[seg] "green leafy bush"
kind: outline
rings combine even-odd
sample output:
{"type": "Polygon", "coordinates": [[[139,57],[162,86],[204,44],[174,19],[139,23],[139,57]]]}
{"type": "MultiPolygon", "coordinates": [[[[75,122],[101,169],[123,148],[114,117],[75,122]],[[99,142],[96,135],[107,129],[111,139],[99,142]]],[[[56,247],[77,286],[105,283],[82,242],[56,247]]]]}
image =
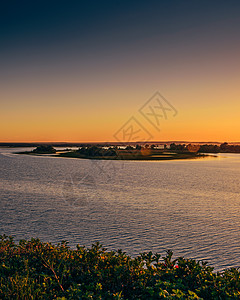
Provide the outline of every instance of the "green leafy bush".
{"type": "Polygon", "coordinates": [[[171,251],[167,251],[166,256],[161,258],[160,254],[143,253],[133,259],[120,250],[116,251],[107,251],[98,243],[94,244],[89,249],[78,245],[76,250],[71,249],[65,241],[57,245],[41,242],[38,238],[30,241],[23,240],[16,244],[11,237],[0,236],[0,299],[120,299],[219,299],[240,299],[240,272],[234,268],[215,274],[212,267],[207,266],[206,262],[180,258],[173,260],[171,251]]]}

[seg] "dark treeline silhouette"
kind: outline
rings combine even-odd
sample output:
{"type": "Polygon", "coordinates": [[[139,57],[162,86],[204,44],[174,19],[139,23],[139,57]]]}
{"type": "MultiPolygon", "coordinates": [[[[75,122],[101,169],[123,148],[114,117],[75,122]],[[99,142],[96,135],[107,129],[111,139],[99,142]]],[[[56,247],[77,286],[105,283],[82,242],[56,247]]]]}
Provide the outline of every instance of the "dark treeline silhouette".
{"type": "MultiPolygon", "coordinates": [[[[225,142],[226,143],[222,143],[220,146],[215,144],[209,144],[199,145],[199,148],[197,152],[202,153],[240,153],[240,145],[235,145],[229,144],[225,142]]],[[[179,144],[171,143],[169,149],[172,151],[183,152],[187,152],[189,151],[189,147],[191,144],[185,145],[187,144],[179,144]]]]}
{"type": "Polygon", "coordinates": [[[93,157],[110,156],[117,156],[116,150],[112,147],[107,148],[107,149],[97,146],[92,146],[88,147],[82,147],[77,150],[76,151],[76,152],[85,156],[93,157]]]}
{"type": "Polygon", "coordinates": [[[54,148],[52,147],[54,146],[48,145],[38,145],[40,146],[36,146],[38,147],[31,152],[35,153],[44,154],[49,154],[56,153],[56,149],[54,148]]]}
{"type": "Polygon", "coordinates": [[[231,145],[227,143],[224,143],[219,146],[217,145],[204,145],[200,146],[199,152],[212,153],[240,153],[240,145],[231,145]]]}
{"type": "Polygon", "coordinates": [[[188,151],[187,146],[184,144],[177,144],[174,143],[170,144],[170,150],[177,151],[188,151]]]}
{"type": "Polygon", "coordinates": [[[199,152],[204,153],[220,153],[221,151],[220,146],[216,145],[206,144],[205,145],[201,145],[199,151],[199,152]]]}
{"type": "MultiPolygon", "coordinates": [[[[178,144],[172,143],[168,148],[165,144],[163,149],[157,151],[173,151],[179,153],[197,152],[200,153],[240,153],[240,145],[229,145],[228,143],[224,143],[220,145],[209,144],[199,145],[192,152],[192,146],[194,145],[188,144],[178,144]]],[[[85,156],[95,157],[98,156],[118,156],[117,150],[120,149],[116,146],[105,148],[100,145],[92,146],[83,146],[79,148],[76,152],[85,156]]],[[[133,146],[129,145],[122,148],[122,152],[125,150],[129,152],[137,150],[148,149],[155,150],[157,146],[152,144],[149,148],[149,145],[141,145],[137,144],[133,146]]]]}

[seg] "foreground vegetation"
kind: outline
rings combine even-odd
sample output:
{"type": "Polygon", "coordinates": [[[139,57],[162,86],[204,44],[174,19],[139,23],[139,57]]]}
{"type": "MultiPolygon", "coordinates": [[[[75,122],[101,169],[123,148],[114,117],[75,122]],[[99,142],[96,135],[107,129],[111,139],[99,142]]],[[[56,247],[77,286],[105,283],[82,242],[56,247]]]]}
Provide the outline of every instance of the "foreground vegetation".
{"type": "Polygon", "coordinates": [[[214,273],[212,268],[205,263],[190,259],[179,258],[173,261],[171,251],[167,251],[166,256],[161,258],[159,254],[143,253],[135,258],[130,257],[120,250],[116,251],[106,251],[98,242],[88,249],[78,245],[76,250],[70,249],[66,241],[56,246],[49,243],[44,243],[37,239],[29,241],[22,240],[17,245],[11,237],[0,236],[0,299],[130,299],[240,299],[240,272],[234,268],[218,273],[214,273]]]}

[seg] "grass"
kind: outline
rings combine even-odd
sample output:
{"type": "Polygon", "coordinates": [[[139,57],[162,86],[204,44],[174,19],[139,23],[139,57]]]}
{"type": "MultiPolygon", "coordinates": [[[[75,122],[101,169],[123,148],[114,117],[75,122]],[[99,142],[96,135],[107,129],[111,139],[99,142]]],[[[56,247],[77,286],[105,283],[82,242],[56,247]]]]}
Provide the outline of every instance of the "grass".
{"type": "Polygon", "coordinates": [[[217,273],[205,262],[180,257],[173,260],[171,251],[167,251],[166,255],[162,258],[159,254],[147,253],[142,253],[133,259],[122,251],[107,251],[98,243],[94,244],[89,248],[82,247],[77,245],[76,249],[71,249],[66,241],[56,245],[42,242],[36,238],[29,241],[23,240],[16,244],[11,237],[0,236],[0,299],[121,299],[229,299],[240,299],[240,274],[237,268],[233,268],[217,273]]]}

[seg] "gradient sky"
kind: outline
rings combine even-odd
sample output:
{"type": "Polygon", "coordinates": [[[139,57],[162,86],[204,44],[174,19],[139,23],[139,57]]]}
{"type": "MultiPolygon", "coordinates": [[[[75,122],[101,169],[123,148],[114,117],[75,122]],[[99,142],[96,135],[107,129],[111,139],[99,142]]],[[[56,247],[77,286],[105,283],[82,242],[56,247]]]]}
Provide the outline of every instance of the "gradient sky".
{"type": "Polygon", "coordinates": [[[0,1],[0,142],[55,141],[114,141],[114,134],[133,115],[150,132],[154,140],[227,141],[240,141],[240,0],[234,0],[142,1],[92,1],[0,1]],[[138,110],[156,91],[160,91],[164,96],[178,111],[177,116],[162,120],[159,132],[139,114],[138,110]]]}

